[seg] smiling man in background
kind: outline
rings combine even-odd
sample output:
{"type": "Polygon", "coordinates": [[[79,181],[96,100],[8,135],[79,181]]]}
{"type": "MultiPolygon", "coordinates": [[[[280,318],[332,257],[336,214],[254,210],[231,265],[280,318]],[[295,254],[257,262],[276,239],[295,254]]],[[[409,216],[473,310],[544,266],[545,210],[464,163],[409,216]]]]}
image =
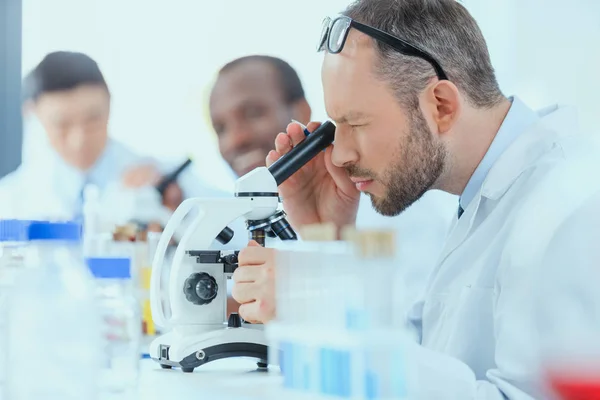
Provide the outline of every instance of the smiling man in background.
{"type": "Polygon", "coordinates": [[[300,79],[296,72],[287,62],[274,57],[257,55],[237,59],[222,67],[210,96],[210,114],[213,127],[217,135],[220,152],[237,176],[242,176],[256,168],[265,165],[266,156],[273,146],[274,137],[293,119],[307,124],[311,116],[311,109],[306,99],[300,79]]]}
{"type": "MultiPolygon", "coordinates": [[[[234,60],[221,68],[210,96],[210,116],[216,133],[221,154],[238,177],[264,165],[266,157],[273,148],[273,144],[278,133],[284,131],[292,119],[307,124],[311,118],[311,110],[298,74],[287,62],[278,58],[262,55],[251,55],[234,60]]],[[[408,287],[405,301],[411,303],[421,296],[431,269],[436,262],[455,212],[456,199],[452,196],[438,191],[431,191],[401,215],[393,218],[381,216],[374,211],[367,196],[362,196],[356,221],[359,228],[382,227],[393,228],[397,233],[398,258],[404,261],[399,265],[404,271],[408,287]]]]}

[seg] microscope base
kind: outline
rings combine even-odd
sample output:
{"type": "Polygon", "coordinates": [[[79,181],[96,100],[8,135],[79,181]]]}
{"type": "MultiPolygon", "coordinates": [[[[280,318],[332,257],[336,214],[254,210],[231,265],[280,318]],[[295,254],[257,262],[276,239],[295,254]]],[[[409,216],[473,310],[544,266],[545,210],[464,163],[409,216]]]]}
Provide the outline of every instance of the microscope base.
{"type": "Polygon", "coordinates": [[[259,369],[266,369],[268,365],[267,360],[268,356],[267,341],[262,329],[241,327],[237,328],[227,328],[196,334],[181,335],[176,332],[170,332],[155,339],[150,346],[150,357],[160,364],[162,369],[180,368],[184,372],[191,373],[196,368],[209,362],[224,358],[239,357],[250,357],[258,360],[257,364],[259,369]]]}

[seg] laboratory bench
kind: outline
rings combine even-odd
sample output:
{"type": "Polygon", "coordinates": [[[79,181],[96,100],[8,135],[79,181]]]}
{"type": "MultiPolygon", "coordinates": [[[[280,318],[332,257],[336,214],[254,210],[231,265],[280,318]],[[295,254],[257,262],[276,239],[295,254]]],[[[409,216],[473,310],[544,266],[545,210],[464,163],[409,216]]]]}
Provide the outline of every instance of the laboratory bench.
{"type": "Polygon", "coordinates": [[[258,371],[255,360],[242,358],[231,358],[212,362],[199,367],[192,373],[184,373],[179,369],[166,370],[161,368],[155,361],[148,359],[141,360],[139,386],[136,393],[126,397],[115,397],[115,399],[132,400],[198,399],[217,400],[264,400],[285,398],[282,392],[282,378],[278,367],[269,367],[269,371],[258,371]]]}

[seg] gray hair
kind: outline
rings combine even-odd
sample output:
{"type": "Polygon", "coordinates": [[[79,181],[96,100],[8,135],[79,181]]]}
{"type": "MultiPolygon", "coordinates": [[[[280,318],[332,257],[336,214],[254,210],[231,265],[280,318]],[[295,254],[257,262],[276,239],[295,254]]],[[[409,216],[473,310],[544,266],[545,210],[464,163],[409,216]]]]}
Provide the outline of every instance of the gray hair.
{"type": "MultiPolygon", "coordinates": [[[[476,108],[491,108],[499,103],[504,97],[499,88],[485,40],[475,20],[461,4],[454,0],[357,0],[346,9],[343,14],[357,21],[385,31],[414,45],[428,52],[439,62],[451,81],[465,94],[468,102],[476,108]]],[[[435,74],[433,67],[426,61],[419,58],[402,55],[387,45],[376,41],[376,47],[379,59],[376,68],[376,74],[385,81],[390,83],[400,103],[415,109],[418,105],[418,95],[435,74]]]]}

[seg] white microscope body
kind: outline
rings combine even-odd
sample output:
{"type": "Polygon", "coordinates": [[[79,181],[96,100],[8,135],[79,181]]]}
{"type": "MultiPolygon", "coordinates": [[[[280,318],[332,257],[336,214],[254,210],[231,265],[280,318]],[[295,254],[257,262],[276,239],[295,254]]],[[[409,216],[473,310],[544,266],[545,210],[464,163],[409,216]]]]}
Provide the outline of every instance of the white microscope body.
{"type": "Polygon", "coordinates": [[[238,179],[234,198],[197,198],[184,201],[171,217],[162,235],[155,255],[151,280],[151,302],[152,314],[155,324],[169,332],[156,338],[150,345],[150,356],[164,368],[180,367],[184,372],[191,372],[200,365],[220,358],[241,356],[257,358],[259,367],[267,367],[267,343],[261,324],[246,324],[234,313],[227,322],[227,280],[237,265],[237,252],[208,251],[216,238],[224,243],[231,239],[232,231],[226,227],[239,217],[246,218],[248,230],[258,233],[257,240],[266,233],[279,236],[282,240],[292,240],[296,238],[282,211],[278,211],[279,199],[277,186],[333,142],[335,127],[332,123],[327,122],[269,168],[260,167],[238,179]],[[172,261],[165,304],[161,282],[162,271],[168,245],[176,231],[188,215],[191,220],[177,247],[172,261]],[[171,315],[167,319],[164,308],[170,309],[171,315]]]}
{"type": "MultiPolygon", "coordinates": [[[[240,179],[236,184],[236,193],[252,193],[245,189],[260,188],[276,195],[272,196],[224,198],[202,198],[185,200],[176,211],[167,225],[157,249],[152,276],[152,306],[153,318],[156,324],[172,331],[152,341],[150,355],[165,366],[180,366],[186,370],[192,367],[183,361],[192,354],[198,362],[207,359],[206,348],[224,345],[228,343],[246,343],[255,345],[257,352],[264,350],[264,360],[266,364],[266,342],[260,325],[225,328],[227,296],[226,286],[227,278],[223,263],[197,264],[196,258],[187,253],[192,249],[209,249],[214,240],[225,227],[241,216],[249,220],[263,220],[276,213],[278,207],[277,186],[275,180],[267,168],[263,167],[255,170],[240,179]],[[163,265],[167,245],[171,239],[175,229],[183,222],[183,218],[193,211],[198,213],[184,235],[175,253],[170,274],[168,291],[172,314],[169,320],[165,318],[160,296],[153,295],[160,292],[160,269],[163,265]],[[184,293],[185,281],[195,273],[206,273],[216,281],[216,296],[200,310],[198,305],[188,301],[184,293]]],[[[190,365],[197,364],[192,358],[190,365]]]]}

